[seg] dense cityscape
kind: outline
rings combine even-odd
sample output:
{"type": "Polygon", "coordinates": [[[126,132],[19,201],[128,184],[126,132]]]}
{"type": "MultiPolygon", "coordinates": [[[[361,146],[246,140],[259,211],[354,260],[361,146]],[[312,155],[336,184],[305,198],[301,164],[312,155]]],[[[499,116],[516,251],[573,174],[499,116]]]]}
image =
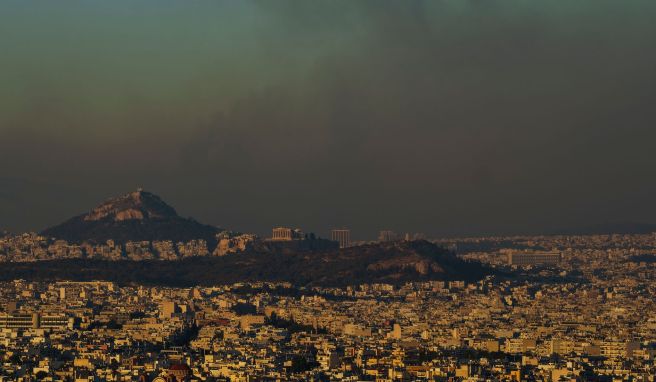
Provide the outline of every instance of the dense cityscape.
{"type": "Polygon", "coordinates": [[[656,0],[129,0],[0,0],[0,382],[656,382],[656,175],[656,0]]]}
{"type": "MultiPolygon", "coordinates": [[[[508,273],[504,276],[489,276],[476,282],[441,281],[351,285],[345,288],[300,286],[287,283],[248,282],[210,287],[178,288],[141,285],[121,285],[104,281],[78,282],[69,281],[33,282],[22,280],[3,282],[0,291],[3,313],[0,317],[2,370],[4,380],[83,381],[307,381],[437,381],[446,380],[475,381],[495,380],[536,381],[653,381],[656,372],[655,259],[656,235],[627,235],[500,237],[436,240],[437,244],[456,250],[459,257],[472,259],[508,273]],[[520,266],[512,262],[524,258],[520,266]]],[[[39,261],[45,254],[99,253],[58,242],[45,246],[37,234],[2,238],[3,261],[39,261]]],[[[183,254],[217,256],[204,246],[177,245],[183,254]]],[[[118,247],[133,259],[134,244],[118,247]]],[[[271,235],[277,240],[306,240],[280,236],[280,227],[271,235]]],[[[339,230],[342,239],[348,230],[339,230]]]]}

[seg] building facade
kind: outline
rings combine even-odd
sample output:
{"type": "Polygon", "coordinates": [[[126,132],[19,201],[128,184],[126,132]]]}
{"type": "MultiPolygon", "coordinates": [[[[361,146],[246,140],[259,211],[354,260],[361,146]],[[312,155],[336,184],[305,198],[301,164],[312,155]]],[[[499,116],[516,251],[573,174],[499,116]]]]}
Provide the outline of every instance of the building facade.
{"type": "Polygon", "coordinates": [[[272,236],[271,240],[278,241],[282,241],[299,240],[304,238],[303,232],[299,229],[293,229],[285,227],[277,227],[272,229],[272,236]]]}
{"type": "Polygon", "coordinates": [[[351,246],[350,230],[346,229],[333,229],[331,232],[331,240],[339,243],[339,247],[342,248],[346,248],[351,246]]]}
{"type": "Polygon", "coordinates": [[[33,313],[31,314],[18,314],[10,315],[8,314],[0,315],[0,328],[13,329],[72,329],[74,324],[73,318],[70,318],[63,315],[53,316],[48,316],[37,313],[33,313]]]}
{"type": "Polygon", "coordinates": [[[560,262],[561,258],[561,254],[557,252],[547,252],[525,253],[512,253],[512,252],[508,254],[508,265],[526,266],[537,265],[556,265],[560,262]]]}

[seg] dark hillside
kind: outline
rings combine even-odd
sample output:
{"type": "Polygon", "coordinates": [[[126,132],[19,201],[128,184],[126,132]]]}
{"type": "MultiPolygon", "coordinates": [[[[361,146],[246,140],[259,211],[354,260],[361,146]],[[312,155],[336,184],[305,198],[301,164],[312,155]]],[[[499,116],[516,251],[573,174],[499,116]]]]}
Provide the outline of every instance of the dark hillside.
{"type": "Polygon", "coordinates": [[[449,252],[426,241],[386,243],[318,253],[278,254],[236,254],[219,257],[208,256],[187,258],[179,261],[114,261],[83,259],[73,259],[24,263],[4,263],[0,280],[26,279],[31,281],[44,280],[104,280],[126,283],[178,286],[211,285],[250,281],[287,281],[299,285],[338,286],[375,282],[398,284],[409,281],[440,280],[478,280],[491,272],[480,264],[462,261],[449,252]]]}

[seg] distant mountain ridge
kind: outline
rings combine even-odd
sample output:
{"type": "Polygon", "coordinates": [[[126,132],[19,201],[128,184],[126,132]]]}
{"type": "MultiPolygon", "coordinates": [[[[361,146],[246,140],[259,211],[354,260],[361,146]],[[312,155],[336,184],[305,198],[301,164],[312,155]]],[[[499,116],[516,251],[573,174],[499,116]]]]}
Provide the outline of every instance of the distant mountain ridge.
{"type": "Polygon", "coordinates": [[[171,240],[175,242],[202,239],[213,245],[216,241],[216,234],[222,230],[212,226],[199,223],[192,219],[180,217],[174,208],[165,203],[160,197],[152,193],[139,189],[137,191],[109,199],[87,213],[72,218],[56,226],[42,230],[41,235],[65,240],[72,243],[88,242],[93,243],[102,243],[108,240],[113,240],[118,243],[124,243],[130,241],[144,241],[171,240]]]}
{"type": "Polygon", "coordinates": [[[614,223],[606,223],[593,225],[582,227],[566,229],[561,230],[554,233],[560,235],[594,235],[617,234],[647,234],[656,232],[656,224],[636,222],[618,222],[614,223]]]}

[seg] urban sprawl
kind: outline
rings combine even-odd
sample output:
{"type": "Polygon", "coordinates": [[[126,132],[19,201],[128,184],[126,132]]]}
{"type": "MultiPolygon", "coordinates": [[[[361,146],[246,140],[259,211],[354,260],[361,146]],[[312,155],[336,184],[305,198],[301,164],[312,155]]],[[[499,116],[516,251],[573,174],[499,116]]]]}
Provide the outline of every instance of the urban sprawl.
{"type": "MultiPolygon", "coordinates": [[[[438,244],[451,249],[464,259],[479,261],[512,277],[490,276],[476,282],[454,281],[409,282],[400,285],[366,284],[343,287],[305,287],[287,283],[247,282],[209,287],[178,288],[138,285],[121,285],[105,281],[79,282],[70,281],[42,282],[16,280],[0,283],[0,381],[393,381],[654,381],[656,348],[656,262],[653,253],[656,246],[656,235],[629,235],[498,237],[434,240],[438,244]]],[[[25,262],[60,258],[152,259],[173,260],[189,256],[237,255],[258,239],[255,235],[222,234],[215,249],[200,240],[186,243],[159,242],[113,243],[76,245],[30,234],[0,238],[0,259],[4,262],[25,262]]],[[[270,240],[306,240],[301,232],[277,227],[270,240]]],[[[343,246],[352,246],[348,229],[335,230],[332,238],[343,246]]],[[[401,237],[384,230],[380,240],[418,239],[415,234],[401,237]]]]}

